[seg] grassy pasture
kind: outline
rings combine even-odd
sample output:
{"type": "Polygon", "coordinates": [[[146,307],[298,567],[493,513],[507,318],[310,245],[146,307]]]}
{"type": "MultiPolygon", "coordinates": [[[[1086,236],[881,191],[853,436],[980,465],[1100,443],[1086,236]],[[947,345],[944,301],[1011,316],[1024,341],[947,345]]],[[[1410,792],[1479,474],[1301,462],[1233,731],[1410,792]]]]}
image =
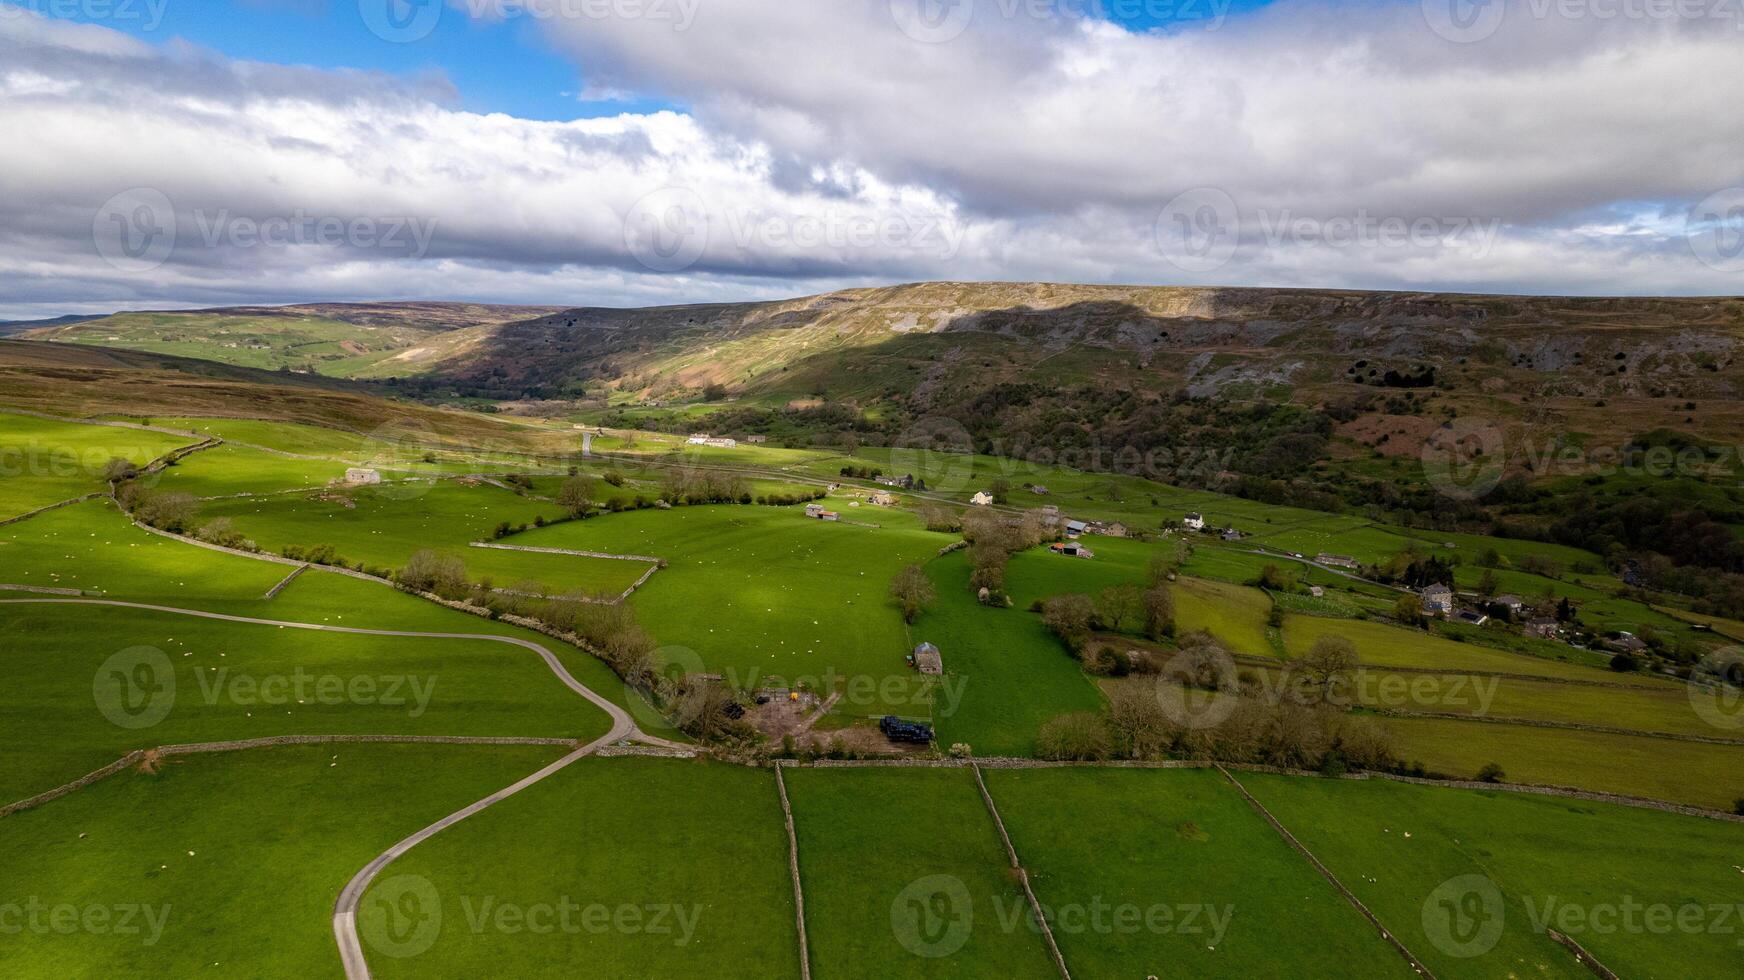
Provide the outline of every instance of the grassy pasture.
{"type": "MultiPolygon", "coordinates": [[[[0,749],[0,797],[9,803],[59,786],[137,749],[163,745],[299,734],[397,734],[592,738],[610,727],[606,715],[564,686],[534,653],[510,645],[471,640],[392,638],[334,634],[216,621],[131,609],[43,604],[0,604],[0,643],[7,651],[10,681],[0,692],[0,725],[9,735],[0,749]],[[129,659],[126,651],[154,650],[129,659]]],[[[373,628],[367,609],[356,609],[347,624],[373,628]]]]}
{"type": "Polygon", "coordinates": [[[1644,677],[1630,677],[1577,664],[1457,642],[1436,635],[1368,621],[1338,620],[1292,615],[1285,618],[1284,634],[1286,646],[1291,657],[1303,657],[1321,635],[1335,635],[1350,639],[1363,663],[1376,666],[1441,669],[1460,672],[1505,673],[1660,687],[1665,683],[1644,677]]]}
{"type": "MultiPolygon", "coordinates": [[[[490,578],[494,587],[510,588],[526,582],[553,594],[577,591],[615,594],[626,588],[648,568],[645,563],[573,556],[516,552],[468,547],[472,541],[489,540],[496,525],[504,520],[517,525],[561,516],[560,508],[487,485],[466,485],[445,481],[429,484],[356,488],[341,492],[210,501],[202,508],[202,521],[228,516],[236,528],[267,550],[280,553],[290,546],[334,545],[341,557],[377,568],[398,569],[417,551],[431,547],[461,556],[472,579],[490,578]]],[[[517,538],[508,544],[536,543],[517,538]]]]}
{"type": "Polygon", "coordinates": [[[1266,633],[1271,601],[1262,590],[1205,580],[1182,577],[1173,586],[1178,631],[1205,630],[1214,635],[1235,653],[1263,657],[1276,656],[1266,633]]]}
{"type": "Polygon", "coordinates": [[[1387,724],[1398,735],[1400,756],[1423,763],[1429,770],[1469,779],[1490,761],[1502,765],[1508,782],[1555,785],[1690,804],[1730,812],[1736,800],[1744,797],[1744,747],[1680,741],[1638,736],[1435,719],[1388,719],[1387,724]]]}
{"type": "MultiPolygon", "coordinates": [[[[1709,905],[1731,905],[1737,902],[1740,857],[1744,855],[1744,826],[1638,809],[1552,798],[1404,785],[1382,781],[1348,782],[1241,773],[1240,780],[1439,976],[1451,978],[1517,976],[1582,978],[1592,976],[1536,926],[1550,902],[1589,910],[1618,909],[1628,902],[1679,909],[1687,905],[1704,905],[1704,921],[1714,922],[1709,905]],[[1503,925],[1492,948],[1469,957],[1452,956],[1437,940],[1447,938],[1449,918],[1438,898],[1459,899],[1462,887],[1437,896],[1442,883],[1468,875],[1488,877],[1504,900],[1503,925]]],[[[1682,930],[1602,928],[1603,916],[1593,917],[1596,928],[1573,929],[1552,919],[1550,926],[1570,934],[1607,966],[1625,977],[1670,978],[1736,976],[1739,964],[1736,928],[1723,936],[1682,930]]],[[[1481,940],[1470,947],[1452,946],[1455,953],[1483,950],[1481,940]]]]}
{"type": "Polygon", "coordinates": [[[1285,843],[1214,770],[988,770],[984,775],[1043,907],[1053,910],[1055,936],[1074,975],[1243,977],[1289,973],[1299,975],[1410,976],[1406,962],[1285,843]],[[1148,917],[1123,924],[1107,911],[1101,927],[1081,919],[1083,911],[1101,905],[1143,911],[1148,917]],[[1182,913],[1183,906],[1214,909],[1227,931],[1219,936],[1204,913],[1182,913]],[[1168,910],[1169,918],[1149,919],[1156,909],[1168,910]]]}
{"type": "Polygon", "coordinates": [[[1473,678],[1468,675],[1397,674],[1372,669],[1359,672],[1357,691],[1362,704],[1371,707],[1561,722],[1710,737],[1744,737],[1744,733],[1718,730],[1695,712],[1685,689],[1669,685],[1620,689],[1543,682],[1511,678],[1473,678]],[[1418,694],[1401,694],[1414,687],[1418,694]]]}
{"type": "Polygon", "coordinates": [[[215,497],[242,494],[257,494],[320,489],[343,478],[348,467],[342,462],[294,458],[236,445],[225,444],[195,455],[164,471],[158,481],[157,489],[190,493],[199,497],[215,497]]]}
{"type": "Polygon", "coordinates": [[[959,769],[931,770],[789,770],[786,778],[795,818],[813,964],[818,976],[1042,978],[1053,971],[1044,940],[1023,919],[1027,906],[970,772],[959,769]]]}
{"type": "Polygon", "coordinates": [[[344,976],[330,929],[334,898],[353,874],[396,840],[548,764],[560,750],[538,747],[351,745],[278,748],[171,759],[156,774],[129,770],[41,808],[0,819],[0,865],[6,868],[5,902],[36,896],[45,904],[110,909],[123,905],[150,906],[163,929],[154,943],[150,931],[130,935],[111,928],[65,934],[26,929],[0,943],[0,972],[10,976],[235,976],[293,978],[344,976]]]}
{"type": "Polygon", "coordinates": [[[0,580],[6,584],[90,590],[107,597],[207,609],[214,602],[257,599],[288,573],[288,567],[202,549],[136,528],[109,501],[96,500],[57,510],[0,529],[0,580]]]}
{"type": "Polygon", "coordinates": [[[926,701],[917,702],[918,678],[904,661],[911,649],[899,610],[887,590],[900,567],[932,557],[951,538],[922,530],[912,514],[886,508],[844,519],[875,519],[884,526],[875,528],[810,520],[796,507],[713,505],[623,513],[526,532],[509,540],[513,544],[651,555],[669,562],[631,600],[643,625],[664,645],[690,650],[710,669],[748,687],[765,681],[807,678],[818,684],[831,675],[857,683],[838,708],[843,714],[928,714],[926,701]]]}
{"type": "Polygon", "coordinates": [[[933,714],[941,747],[965,741],[980,755],[1033,756],[1035,735],[1042,724],[1054,716],[1077,711],[1095,711],[1102,706],[1102,697],[1059,640],[1044,627],[1039,617],[1023,608],[995,609],[980,604],[969,590],[969,564],[965,553],[959,552],[933,560],[927,567],[939,594],[935,605],[918,619],[911,632],[916,642],[929,641],[940,647],[946,673],[942,692],[934,697],[933,714]]]}
{"type": "Polygon", "coordinates": [[[387,868],[360,905],[359,926],[375,974],[385,978],[567,975],[648,976],[795,977],[800,970],[786,837],[774,778],[768,771],[670,760],[588,758],[431,839],[387,868]],[[426,881],[441,910],[439,934],[427,949],[401,949],[398,957],[371,947],[372,923],[383,902],[394,902],[403,875],[426,881]],[[581,907],[546,930],[537,929],[541,910],[567,903],[581,907]],[[594,909],[610,910],[612,920],[595,922],[594,909]],[[635,919],[615,915],[626,908],[636,910],[635,919]],[[526,921],[503,917],[524,909],[526,921]]]}
{"type": "Polygon", "coordinates": [[[111,459],[125,458],[139,466],[198,440],[136,429],[55,421],[22,415],[0,414],[0,519],[22,515],[48,505],[106,489],[105,470],[111,459]]]}

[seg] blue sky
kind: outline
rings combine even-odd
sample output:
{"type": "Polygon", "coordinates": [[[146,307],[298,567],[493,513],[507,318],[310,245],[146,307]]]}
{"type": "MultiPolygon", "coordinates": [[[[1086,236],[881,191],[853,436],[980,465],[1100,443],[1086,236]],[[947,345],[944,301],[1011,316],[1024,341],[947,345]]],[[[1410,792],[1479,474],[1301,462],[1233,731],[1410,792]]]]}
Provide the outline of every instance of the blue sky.
{"type": "MultiPolygon", "coordinates": [[[[542,37],[537,23],[521,13],[491,23],[471,18],[461,8],[446,6],[429,35],[407,43],[386,42],[370,31],[361,12],[362,3],[403,3],[407,0],[145,0],[113,0],[136,8],[137,17],[82,17],[75,4],[30,0],[23,7],[76,21],[94,21],[158,45],[175,38],[240,59],[332,69],[349,68],[375,70],[413,79],[438,72],[457,90],[452,107],[477,112],[501,112],[525,119],[558,121],[685,106],[638,92],[632,99],[586,100],[579,97],[582,83],[576,66],[542,37]],[[161,11],[154,23],[147,11],[161,11]]],[[[1269,0],[1058,0],[1064,10],[1094,12],[1135,31],[1168,30],[1207,21],[1220,9],[1236,14],[1263,6],[1269,0]]],[[[444,0],[415,0],[419,3],[438,4],[444,0]]],[[[994,5],[1018,0],[990,0],[994,5]]]]}

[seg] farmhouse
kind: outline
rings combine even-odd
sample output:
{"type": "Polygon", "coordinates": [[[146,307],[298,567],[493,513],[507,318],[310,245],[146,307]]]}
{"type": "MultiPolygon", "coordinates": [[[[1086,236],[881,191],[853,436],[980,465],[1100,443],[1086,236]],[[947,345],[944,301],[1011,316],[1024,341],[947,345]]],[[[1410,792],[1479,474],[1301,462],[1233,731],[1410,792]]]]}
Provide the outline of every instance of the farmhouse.
{"type": "Polygon", "coordinates": [[[972,505],[979,506],[990,506],[994,501],[993,495],[985,491],[980,491],[973,495],[970,501],[972,505]]]}
{"type": "Polygon", "coordinates": [[[1087,532],[1087,526],[1085,522],[1081,521],[1068,521],[1066,524],[1066,533],[1068,537],[1076,538],[1087,532]]]}
{"type": "Polygon", "coordinates": [[[1231,527],[1232,528],[1225,528],[1222,532],[1222,540],[1227,541],[1240,541],[1243,537],[1243,533],[1238,530],[1231,527]]]}
{"type": "Polygon", "coordinates": [[[1125,524],[1120,522],[1091,522],[1086,529],[1091,533],[1106,536],[1124,538],[1128,536],[1129,530],[1125,524]]]}
{"type": "Polygon", "coordinates": [[[1316,563],[1327,566],[1342,568],[1350,570],[1358,569],[1359,565],[1356,559],[1348,556],[1328,553],[1321,553],[1316,556],[1316,563]]]}
{"type": "Polygon", "coordinates": [[[768,442],[768,437],[764,435],[751,435],[746,437],[745,442],[749,444],[764,444],[768,442]]]}
{"type": "Polygon", "coordinates": [[[1557,620],[1550,618],[1538,618],[1530,621],[1525,625],[1524,630],[1527,635],[1545,639],[1555,639],[1559,632],[1559,624],[1557,620]]]}
{"type": "Polygon", "coordinates": [[[870,497],[870,501],[873,505],[886,507],[895,506],[897,499],[895,495],[887,491],[874,491],[870,497]]]}
{"type": "Polygon", "coordinates": [[[805,517],[826,521],[839,521],[839,513],[827,509],[821,504],[813,503],[807,505],[805,509],[805,517]]]}
{"type": "Polygon", "coordinates": [[[348,468],[345,474],[344,481],[347,485],[359,486],[380,484],[382,480],[380,473],[376,469],[364,468],[348,468]]]}
{"type": "Polygon", "coordinates": [[[1526,605],[1523,599],[1515,595],[1505,594],[1492,599],[1492,604],[1506,608],[1511,615],[1518,615],[1524,611],[1526,605]]]}
{"type": "Polygon", "coordinates": [[[706,434],[693,434],[687,438],[687,445],[700,445],[718,448],[736,448],[737,440],[729,438],[712,437],[706,434]]]}
{"type": "Polygon", "coordinates": [[[1206,522],[1202,515],[1197,513],[1190,513],[1185,516],[1183,523],[1188,529],[1203,531],[1206,525],[1206,522]]]}
{"type": "Polygon", "coordinates": [[[1454,599],[1452,590],[1445,585],[1436,584],[1424,588],[1419,594],[1423,613],[1430,615],[1451,615],[1454,610],[1454,599]]]}
{"type": "Polygon", "coordinates": [[[939,649],[929,642],[923,642],[915,648],[911,659],[920,673],[934,676],[942,674],[942,658],[939,649]]]}

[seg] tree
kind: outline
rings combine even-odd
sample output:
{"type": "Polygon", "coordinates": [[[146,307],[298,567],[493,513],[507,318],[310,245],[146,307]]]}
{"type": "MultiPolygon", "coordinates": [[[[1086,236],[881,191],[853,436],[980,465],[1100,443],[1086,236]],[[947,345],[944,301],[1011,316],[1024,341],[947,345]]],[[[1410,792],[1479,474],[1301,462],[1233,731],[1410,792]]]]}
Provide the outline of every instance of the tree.
{"type": "Polygon", "coordinates": [[[1111,693],[1108,725],[1123,751],[1131,758],[1152,758],[1160,755],[1167,747],[1173,726],[1163,709],[1154,683],[1126,681],[1117,684],[1111,693]]]}
{"type": "Polygon", "coordinates": [[[1095,616],[1095,608],[1088,596],[1074,594],[1051,598],[1044,602],[1042,612],[1044,624],[1064,641],[1068,648],[1075,653],[1079,652],[1090,635],[1095,616]]]}
{"type": "Polygon", "coordinates": [[[891,584],[890,591],[902,607],[906,623],[912,624],[922,610],[936,599],[936,588],[919,564],[910,564],[900,571],[891,584]]]}
{"type": "Polygon", "coordinates": [[[119,457],[114,457],[105,466],[105,479],[111,482],[118,482],[133,479],[138,475],[139,470],[137,466],[127,459],[119,457]]]}
{"type": "Polygon", "coordinates": [[[454,597],[464,594],[468,587],[468,578],[464,562],[458,556],[426,548],[413,554],[398,574],[398,580],[407,587],[419,591],[435,593],[447,597],[454,597]]]}
{"type": "Polygon", "coordinates": [[[1408,593],[1400,596],[1394,605],[1393,614],[1394,618],[1404,624],[1414,627],[1420,626],[1423,618],[1422,606],[1420,597],[1415,594],[1408,593]]]}
{"type": "Polygon", "coordinates": [[[1498,763],[1491,762],[1484,765],[1477,774],[1477,781],[1488,783],[1499,783],[1505,780],[1506,776],[1505,772],[1498,763]]]}
{"type": "Polygon", "coordinates": [[[1477,591],[1479,595],[1487,598],[1495,595],[1499,588],[1499,580],[1494,570],[1489,568],[1485,568],[1477,584],[1477,591]]]}
{"type": "Polygon", "coordinates": [[[1057,717],[1043,724],[1037,735],[1036,743],[1038,755],[1045,759],[1061,761],[1098,761],[1108,758],[1111,753],[1111,744],[1107,726],[1101,717],[1093,713],[1081,712],[1057,717]]]}
{"type": "Polygon", "coordinates": [[[724,384],[714,382],[706,385],[703,390],[702,397],[703,401],[708,402],[716,402],[724,400],[727,396],[727,390],[724,384]]]}
{"type": "Polygon", "coordinates": [[[1296,586],[1296,578],[1294,572],[1285,570],[1274,564],[1266,564],[1262,570],[1257,583],[1259,587],[1274,591],[1293,592],[1296,586]]]}
{"type": "Polygon", "coordinates": [[[1175,608],[1171,590],[1166,581],[1159,580],[1143,592],[1142,599],[1145,637],[1154,640],[1160,640],[1174,635],[1175,629],[1175,608]]]}
{"type": "Polygon", "coordinates": [[[178,534],[190,531],[200,511],[200,502],[191,494],[177,491],[150,494],[141,500],[137,509],[137,515],[143,523],[178,534]]]}
{"type": "Polygon", "coordinates": [[[995,503],[1003,505],[1008,502],[1011,486],[1010,482],[1003,478],[997,478],[990,483],[990,491],[995,503]]]}
{"type": "Polygon", "coordinates": [[[561,486],[557,495],[557,501],[571,517],[581,517],[593,508],[596,502],[596,480],[588,474],[567,478],[561,486]]]}
{"type": "Polygon", "coordinates": [[[1323,704],[1333,703],[1338,688],[1349,684],[1359,661],[1354,646],[1347,638],[1334,635],[1324,635],[1316,640],[1307,654],[1294,664],[1306,688],[1305,693],[1313,702],[1323,704]]]}
{"type": "Polygon", "coordinates": [[[1131,583],[1106,587],[1099,595],[1096,603],[1097,615],[1105,627],[1121,632],[1128,623],[1139,618],[1144,612],[1143,596],[1139,588],[1131,583]]]}
{"type": "Polygon", "coordinates": [[[1562,623],[1567,623],[1573,621],[1575,617],[1575,613],[1568,597],[1564,596],[1558,604],[1556,609],[1555,618],[1562,623]]]}

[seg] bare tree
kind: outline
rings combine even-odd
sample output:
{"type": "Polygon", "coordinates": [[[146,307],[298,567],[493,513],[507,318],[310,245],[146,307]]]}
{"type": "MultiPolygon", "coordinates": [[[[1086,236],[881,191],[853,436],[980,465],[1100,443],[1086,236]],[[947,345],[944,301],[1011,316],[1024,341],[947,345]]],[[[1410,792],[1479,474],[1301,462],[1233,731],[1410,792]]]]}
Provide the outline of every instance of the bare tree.
{"type": "Polygon", "coordinates": [[[936,600],[936,590],[931,580],[918,564],[910,564],[902,569],[893,580],[890,589],[892,595],[901,605],[906,623],[912,624],[922,610],[936,600]]]}
{"type": "Polygon", "coordinates": [[[587,475],[578,475],[566,479],[561,486],[557,495],[557,501],[571,517],[579,517],[585,514],[596,505],[596,483],[594,477],[587,475]]]}
{"type": "Polygon", "coordinates": [[[1346,638],[1334,635],[1324,635],[1316,640],[1307,655],[1292,664],[1303,685],[1303,693],[1311,703],[1324,704],[1338,703],[1341,699],[1338,691],[1349,686],[1359,661],[1354,645],[1346,638]]]}

